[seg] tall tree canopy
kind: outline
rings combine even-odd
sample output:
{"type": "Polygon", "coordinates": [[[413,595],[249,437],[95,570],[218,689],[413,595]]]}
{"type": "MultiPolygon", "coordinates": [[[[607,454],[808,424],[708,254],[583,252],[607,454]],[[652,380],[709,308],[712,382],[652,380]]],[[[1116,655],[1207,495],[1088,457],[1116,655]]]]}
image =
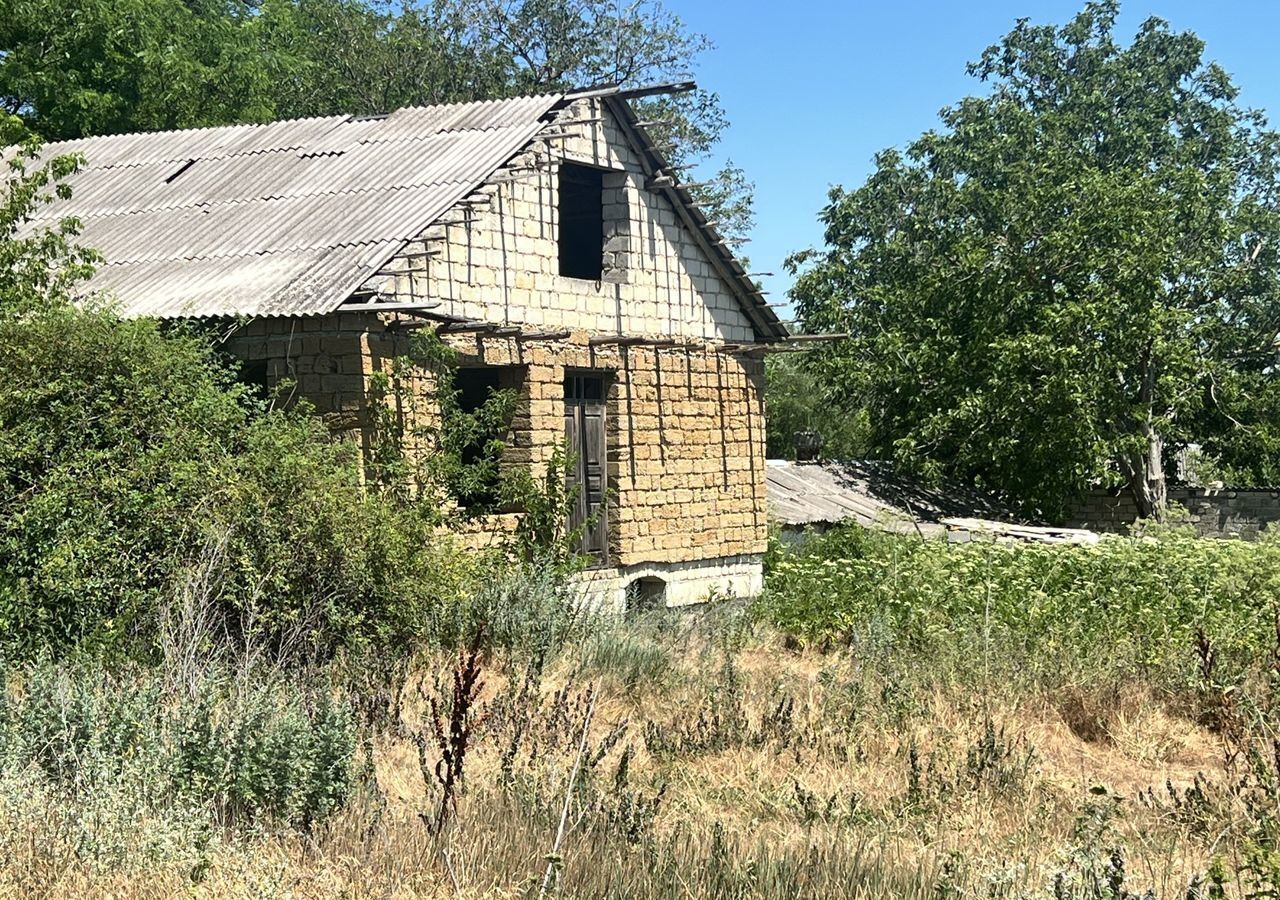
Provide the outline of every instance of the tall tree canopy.
{"type": "Polygon", "coordinates": [[[941,111],[942,129],[923,134],[905,150],[879,153],[874,172],[858,190],[833,189],[823,215],[826,246],[793,256],[797,312],[808,329],[849,331],[850,339],[813,359],[824,378],[849,401],[868,409],[874,448],[921,472],[968,478],[1048,515],[1061,514],[1077,491],[1098,481],[1129,486],[1146,515],[1160,515],[1165,501],[1165,472],[1170,454],[1194,441],[1236,479],[1280,477],[1276,384],[1280,249],[1278,141],[1261,114],[1237,104],[1237,89],[1220,66],[1203,61],[1203,41],[1150,18],[1127,46],[1116,39],[1117,2],[1090,3],[1063,28],[1023,21],[968,68],[988,89],[941,111]]]}
{"type": "MultiPolygon", "coordinates": [[[[0,105],[47,141],[97,134],[203,126],[344,113],[377,114],[403,106],[485,99],[605,83],[628,85],[687,78],[708,43],[655,0],[642,0],[624,5],[602,0],[101,0],[0,0],[0,105]]],[[[717,97],[710,92],[646,102],[645,118],[670,123],[657,131],[679,164],[704,162],[727,124],[717,97]]],[[[741,235],[751,225],[751,188],[740,169],[727,163],[699,197],[729,233],[741,235]]]]}

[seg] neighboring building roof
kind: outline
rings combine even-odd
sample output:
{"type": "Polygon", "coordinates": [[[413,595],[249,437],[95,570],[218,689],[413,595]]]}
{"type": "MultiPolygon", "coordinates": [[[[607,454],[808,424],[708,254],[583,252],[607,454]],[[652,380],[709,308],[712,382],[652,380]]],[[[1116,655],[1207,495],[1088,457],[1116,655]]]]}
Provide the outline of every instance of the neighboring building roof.
{"type": "MultiPolygon", "coordinates": [[[[86,287],[116,296],[124,315],[162,317],[285,316],[332,312],[405,246],[518,154],[563,106],[579,98],[599,97],[622,119],[648,163],[667,166],[625,99],[653,91],[608,89],[403,109],[378,117],[336,116],[269,123],[86,138],[47,145],[43,155],[83,154],[87,167],[67,180],[73,196],[37,210],[31,230],[71,215],[82,221],[81,244],[99,250],[106,260],[86,287]]],[[[669,178],[660,186],[731,287],[762,340],[785,338],[785,329],[714,228],[693,206],[688,192],[669,178]]]]}
{"type": "Polygon", "coordinates": [[[1015,516],[994,499],[980,492],[959,487],[933,488],[895,473],[891,463],[873,460],[855,460],[842,462],[798,463],[785,460],[767,460],[766,475],[770,517],[785,527],[829,526],[849,521],[865,527],[963,541],[978,536],[1046,542],[1094,543],[1098,535],[1086,530],[1040,526],[1018,523],[1015,516]]]}
{"type": "Polygon", "coordinates": [[[530,140],[564,96],[557,94],[495,101],[402,109],[383,117],[338,116],[271,123],[87,138],[47,145],[46,156],[80,152],[88,166],[68,181],[73,196],[39,210],[36,225],[75,215],[84,227],[78,242],[102,252],[106,260],[87,287],[116,294],[126,315],[177,317],[316,314],[332,311],[410,240],[480,184],[530,140]]]}

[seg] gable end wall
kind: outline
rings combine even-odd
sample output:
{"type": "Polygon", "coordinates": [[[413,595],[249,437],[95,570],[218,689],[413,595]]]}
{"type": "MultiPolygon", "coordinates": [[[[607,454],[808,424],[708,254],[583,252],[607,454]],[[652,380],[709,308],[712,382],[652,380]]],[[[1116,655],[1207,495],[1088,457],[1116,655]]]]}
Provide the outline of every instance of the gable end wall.
{"type": "Polygon", "coordinates": [[[435,313],[543,329],[578,329],[594,333],[738,343],[756,340],[754,331],[737,298],[662,191],[647,188],[642,163],[604,103],[584,99],[567,108],[547,131],[560,136],[538,141],[497,174],[493,181],[443,217],[445,224],[431,227],[387,268],[404,274],[375,278],[369,286],[398,302],[440,302],[435,313]],[[565,161],[604,168],[606,220],[602,243],[606,272],[599,282],[558,275],[558,166],[565,161]]]}
{"type": "MultiPolygon", "coordinates": [[[[382,300],[440,303],[432,312],[519,326],[526,332],[572,332],[568,337],[523,340],[481,333],[446,335],[462,365],[520,366],[525,377],[508,461],[542,474],[563,433],[565,371],[587,369],[607,376],[607,406],[610,568],[588,572],[584,586],[601,604],[617,609],[629,584],[641,577],[666,581],[668,604],[698,602],[712,589],[743,595],[758,592],[767,537],[762,362],[715,349],[717,344],[753,341],[755,333],[733,294],[662,193],[645,190],[643,170],[613,121],[551,126],[580,136],[549,142],[515,160],[467,206],[445,216],[455,223],[430,229],[392,264],[398,273],[375,281],[382,300]],[[606,192],[605,277],[596,283],[557,274],[556,165],[561,158],[604,167],[606,192]],[[677,346],[589,344],[592,334],[671,338],[677,346]]],[[[272,378],[296,378],[296,396],[310,400],[335,428],[364,443],[370,415],[369,378],[407,350],[407,332],[386,330],[387,316],[336,314],[306,319],[258,319],[239,331],[228,345],[242,357],[268,360],[272,378]]],[[[567,112],[577,120],[607,116],[598,103],[582,101],[567,112]]],[[[427,372],[416,384],[429,417],[433,379],[427,372]]],[[[510,527],[511,517],[494,517],[491,528],[510,527]]]]}

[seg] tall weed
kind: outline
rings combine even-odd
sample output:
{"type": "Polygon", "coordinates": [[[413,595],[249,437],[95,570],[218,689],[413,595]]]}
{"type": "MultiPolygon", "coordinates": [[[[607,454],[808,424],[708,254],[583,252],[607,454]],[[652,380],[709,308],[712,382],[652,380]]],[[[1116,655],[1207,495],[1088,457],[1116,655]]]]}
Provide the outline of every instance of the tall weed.
{"type": "Polygon", "coordinates": [[[1269,537],[1257,542],[1212,541],[1173,531],[1153,537],[1110,537],[1092,546],[990,543],[949,544],[850,527],[814,537],[796,550],[774,550],[757,616],[804,641],[875,651],[886,646],[933,655],[962,646],[976,669],[995,655],[1052,673],[1067,665],[1099,671],[1139,673],[1184,680],[1192,678],[1191,651],[1201,629],[1213,637],[1222,668],[1239,675],[1270,645],[1273,612],[1280,604],[1280,538],[1269,537]]]}

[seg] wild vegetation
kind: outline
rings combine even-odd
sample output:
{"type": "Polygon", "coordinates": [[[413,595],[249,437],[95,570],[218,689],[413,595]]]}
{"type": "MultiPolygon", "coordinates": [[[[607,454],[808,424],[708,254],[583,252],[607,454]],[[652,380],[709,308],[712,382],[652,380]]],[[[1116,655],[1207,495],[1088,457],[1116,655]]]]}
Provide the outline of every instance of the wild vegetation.
{"type": "Polygon", "coordinates": [[[794,435],[801,432],[818,434],[822,442],[821,454],[826,458],[840,460],[865,458],[870,455],[869,426],[865,410],[843,406],[828,387],[801,358],[801,353],[789,354],[774,354],[766,360],[768,390],[766,394],[767,452],[768,459],[790,459],[795,455],[794,435]]]}
{"type": "Polygon", "coordinates": [[[956,545],[849,527],[815,538],[798,551],[778,554],[772,565],[770,594],[760,608],[768,623],[812,645],[849,647],[860,653],[894,651],[927,655],[957,651],[984,657],[993,647],[1023,675],[1036,678],[1071,669],[1077,678],[1123,678],[1136,673],[1176,694],[1188,686],[1187,653],[1201,638],[1213,644],[1218,672],[1241,678],[1275,645],[1275,624],[1267,611],[1280,609],[1280,541],[1269,535],[1257,542],[1201,540],[1190,530],[1145,531],[1141,538],[1105,540],[1095,545],[1010,544],[979,542],[956,545]]]}
{"type": "MultiPolygon", "coordinates": [[[[524,503],[526,525],[513,544],[485,555],[464,554],[442,528],[456,512],[443,498],[493,482],[492,455],[506,400],[475,414],[450,409],[432,467],[410,472],[388,421],[370,459],[328,436],[304,408],[283,408],[241,385],[207,333],[115,318],[109,308],[72,307],[69,290],[95,257],[75,244],[75,222],[21,238],[21,221],[79,163],[72,157],[38,163],[34,143],[15,155],[0,221],[0,893],[41,896],[712,897],[1246,898],[1280,894],[1280,543],[1202,542],[1163,527],[1085,547],[946,543],[846,529],[770,550],[765,594],[752,602],[722,597],[695,616],[672,611],[623,622],[591,614],[566,576],[558,477],[503,486],[524,503]]],[[[117,64],[141,85],[176,61],[208,75],[211,62],[140,54],[117,64]]],[[[144,15],[197,16],[215,6],[150,4],[123,17],[130,28],[159,27],[144,15]]],[[[250,29],[305,4],[269,4],[233,27],[250,29]]],[[[85,109],[114,109],[98,86],[71,93],[85,109]]],[[[102,37],[87,6],[65,39],[102,37]]],[[[0,45],[0,76],[28,75],[7,46],[0,45]]],[[[14,107],[32,120],[53,115],[29,94],[14,107]]],[[[863,440],[874,418],[849,424],[849,447],[863,440]]],[[[1152,26],[1143,39],[1193,50],[1152,26]]],[[[1087,28],[1069,39],[1094,50],[1102,37],[1087,28]]],[[[1057,36],[1022,29],[1015,34],[1037,46],[1057,36]]],[[[363,4],[305,7],[368,15],[363,4]]],[[[395,50],[396,27],[374,32],[395,50]]],[[[840,392],[818,397],[829,414],[840,392]]]]}
{"type": "MultiPolygon", "coordinates": [[[[452,402],[450,361],[438,347],[420,350],[429,360],[404,359],[399,365],[432,364],[438,372],[446,433],[406,435],[390,413],[373,425],[369,458],[352,442],[336,441],[306,403],[285,403],[239,382],[237,364],[220,352],[217,335],[196,326],[120,319],[107,304],[72,304],[71,291],[96,257],[76,244],[73,220],[32,234],[20,230],[25,218],[57,192],[79,163],[74,157],[42,158],[33,139],[16,150],[0,211],[0,576],[0,651],[11,659],[85,652],[152,660],[172,599],[193,583],[201,585],[213,617],[208,639],[234,646],[261,645],[273,655],[303,661],[355,653],[380,666],[442,624],[488,561],[463,555],[441,531],[466,512],[450,501],[472,486],[491,483],[512,507],[530,514],[505,551],[573,566],[558,549],[563,489],[536,483],[523,471],[497,477],[512,397],[498,391],[472,413],[452,402]],[[437,449],[422,467],[410,465],[403,446],[409,439],[437,449]]],[[[399,388],[384,374],[379,382],[388,395],[399,388]]]]}
{"type": "Polygon", "coordinates": [[[195,594],[178,608],[161,640],[162,664],[115,667],[80,661],[11,664],[0,710],[0,796],[6,889],[57,896],[259,895],[665,897],[969,896],[1083,898],[1267,896],[1278,884],[1274,681],[1277,639],[1274,603],[1233,583],[1228,570],[1274,554],[1274,546],[1185,542],[1179,537],[1116,538],[1091,551],[1106,562],[1081,563],[1078,548],[958,547],[899,538],[868,542],[849,532],[773,553],[766,596],[752,606],[729,602],[694,617],[674,612],[622,623],[585,614],[556,575],[514,566],[476,591],[470,632],[457,650],[453,632],[427,636],[399,674],[369,678],[338,660],[317,668],[281,668],[266,654],[227,655],[202,637],[203,610],[195,594]],[[1011,623],[967,605],[988,589],[991,609],[1014,601],[1031,563],[1069,569],[1077,598],[1096,588],[1094,607],[1061,606],[1054,627],[1019,642],[1004,640],[1011,623]],[[918,618],[939,623],[928,635],[846,593],[819,607],[794,598],[856,560],[868,589],[894,593],[908,575],[920,584],[918,618]],[[1198,566],[1199,604],[1147,581],[1125,582],[1132,556],[1152,547],[1198,566]],[[902,562],[896,576],[878,566],[895,553],[902,562]],[[1146,635],[1158,608],[1168,628],[1146,635]],[[1231,639],[1257,651],[1236,656],[1231,639]]]}

